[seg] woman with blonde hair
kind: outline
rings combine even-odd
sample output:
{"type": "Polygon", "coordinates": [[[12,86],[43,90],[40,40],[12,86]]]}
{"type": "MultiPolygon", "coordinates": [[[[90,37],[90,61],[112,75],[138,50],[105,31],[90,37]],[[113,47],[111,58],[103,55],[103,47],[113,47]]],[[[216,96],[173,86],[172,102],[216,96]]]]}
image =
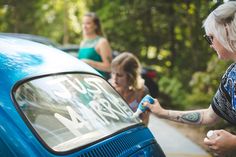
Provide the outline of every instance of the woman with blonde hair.
{"type": "MultiPolygon", "coordinates": [[[[144,84],[144,80],[141,76],[141,66],[139,61],[137,57],[135,57],[132,53],[128,52],[123,52],[113,59],[111,65],[111,78],[109,81],[112,85],[126,101],[134,112],[136,111],[139,103],[144,96],[149,93],[148,89],[147,88],[144,84]]],[[[146,125],[148,124],[149,116],[149,112],[147,112],[143,114],[142,113],[141,118],[146,125]]]]}

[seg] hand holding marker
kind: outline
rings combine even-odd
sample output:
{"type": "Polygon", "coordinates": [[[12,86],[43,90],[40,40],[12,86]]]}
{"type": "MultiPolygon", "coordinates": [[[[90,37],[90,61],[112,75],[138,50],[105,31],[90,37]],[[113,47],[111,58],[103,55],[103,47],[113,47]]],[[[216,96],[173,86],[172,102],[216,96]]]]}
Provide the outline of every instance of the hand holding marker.
{"type": "Polygon", "coordinates": [[[154,100],[150,95],[146,95],[141,101],[138,106],[138,108],[134,114],[133,115],[134,118],[138,117],[139,115],[147,110],[147,107],[142,105],[144,104],[142,103],[146,102],[149,102],[150,104],[154,104],[154,100]]]}

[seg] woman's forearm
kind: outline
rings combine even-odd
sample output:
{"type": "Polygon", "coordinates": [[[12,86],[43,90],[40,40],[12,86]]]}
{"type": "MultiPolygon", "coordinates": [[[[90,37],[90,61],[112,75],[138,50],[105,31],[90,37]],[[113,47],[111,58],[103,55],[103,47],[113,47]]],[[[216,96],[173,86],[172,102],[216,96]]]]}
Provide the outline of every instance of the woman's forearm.
{"type": "Polygon", "coordinates": [[[158,116],[161,118],[163,118],[178,122],[183,123],[196,125],[205,124],[211,124],[219,120],[220,119],[214,112],[210,106],[208,109],[195,110],[191,111],[180,111],[166,110],[164,109],[158,116]]]}
{"type": "Polygon", "coordinates": [[[197,125],[202,124],[203,121],[204,111],[200,110],[192,111],[176,111],[168,110],[168,115],[166,116],[166,120],[167,119],[178,122],[182,123],[191,124],[197,125]]]}
{"type": "Polygon", "coordinates": [[[93,67],[94,68],[95,68],[102,71],[109,72],[111,71],[110,64],[111,63],[106,63],[90,60],[86,60],[86,63],[93,67]]]}

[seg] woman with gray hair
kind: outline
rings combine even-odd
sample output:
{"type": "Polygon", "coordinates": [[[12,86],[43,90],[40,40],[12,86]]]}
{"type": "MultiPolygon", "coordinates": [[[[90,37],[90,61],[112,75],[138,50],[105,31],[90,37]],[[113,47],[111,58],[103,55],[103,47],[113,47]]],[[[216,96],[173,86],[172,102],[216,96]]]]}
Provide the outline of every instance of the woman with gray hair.
{"type": "MultiPolygon", "coordinates": [[[[221,5],[212,12],[209,15],[204,22],[203,26],[205,29],[206,35],[204,35],[205,38],[210,45],[216,52],[219,59],[226,60],[230,60],[235,61],[226,71],[222,79],[218,89],[208,109],[204,109],[188,111],[178,111],[163,109],[156,98],[154,105],[148,103],[144,103],[144,106],[147,106],[156,116],[178,122],[190,124],[200,125],[205,124],[213,124],[222,118],[226,120],[231,124],[236,125],[236,1],[230,1],[221,5]]],[[[224,130],[214,130],[204,139],[204,143],[208,146],[211,151],[213,151],[216,156],[222,156],[232,152],[236,150],[236,135],[230,133],[224,130]],[[211,136],[212,132],[215,136],[211,136]]]]}

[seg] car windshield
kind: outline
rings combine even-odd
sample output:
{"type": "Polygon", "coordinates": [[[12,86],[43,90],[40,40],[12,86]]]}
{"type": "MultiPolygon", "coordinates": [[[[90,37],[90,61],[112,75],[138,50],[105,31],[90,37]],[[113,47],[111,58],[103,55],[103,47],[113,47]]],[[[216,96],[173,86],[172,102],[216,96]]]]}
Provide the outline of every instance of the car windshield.
{"type": "Polygon", "coordinates": [[[103,78],[89,74],[83,74],[73,73],[71,74],[61,74],[43,77],[28,81],[18,86],[14,94],[15,99],[21,110],[26,118],[35,130],[41,139],[52,149],[59,152],[66,151],[91,143],[115,133],[120,130],[136,124],[140,122],[141,119],[131,118],[133,113],[127,104],[113,88],[103,78]]]}

